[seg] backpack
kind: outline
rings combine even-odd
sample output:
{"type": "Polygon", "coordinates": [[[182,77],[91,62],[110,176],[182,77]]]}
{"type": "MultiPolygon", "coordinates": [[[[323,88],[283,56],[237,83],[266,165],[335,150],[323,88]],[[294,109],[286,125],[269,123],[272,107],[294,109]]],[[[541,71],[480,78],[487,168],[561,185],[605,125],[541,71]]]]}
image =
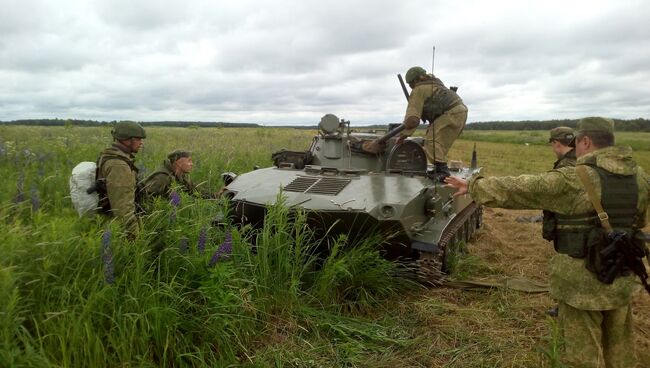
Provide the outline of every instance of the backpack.
{"type": "Polygon", "coordinates": [[[84,161],[76,165],[72,170],[72,174],[69,179],[70,195],[73,205],[80,217],[87,215],[91,216],[97,213],[99,202],[99,197],[96,186],[96,174],[97,166],[95,162],[84,161]]]}

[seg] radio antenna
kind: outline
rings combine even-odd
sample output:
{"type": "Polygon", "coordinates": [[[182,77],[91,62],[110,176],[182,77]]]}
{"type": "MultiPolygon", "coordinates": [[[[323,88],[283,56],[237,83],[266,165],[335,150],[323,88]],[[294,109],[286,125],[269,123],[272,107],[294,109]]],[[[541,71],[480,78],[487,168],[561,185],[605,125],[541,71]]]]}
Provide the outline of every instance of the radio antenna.
{"type": "MultiPolygon", "coordinates": [[[[431,129],[431,132],[433,140],[433,155],[432,153],[433,159],[434,171],[437,175],[436,161],[436,150],[435,146],[436,144],[435,129],[433,129],[433,126],[434,122],[430,120],[429,125],[430,123],[429,129],[431,129]]],[[[433,79],[434,73],[435,50],[435,45],[433,45],[432,50],[432,62],[431,73],[433,79]]],[[[431,87],[431,94],[433,97],[434,93],[434,85],[432,82],[431,87]]],[[[434,185],[434,192],[437,193],[437,187],[438,186],[434,185]]],[[[434,175],[434,181],[435,179],[436,175],[434,175]]],[[[431,117],[432,119],[435,117],[431,117]]]]}
{"type": "Polygon", "coordinates": [[[433,76],[434,72],[434,68],[435,54],[435,46],[433,46],[432,51],[432,64],[431,73],[433,76]]]}

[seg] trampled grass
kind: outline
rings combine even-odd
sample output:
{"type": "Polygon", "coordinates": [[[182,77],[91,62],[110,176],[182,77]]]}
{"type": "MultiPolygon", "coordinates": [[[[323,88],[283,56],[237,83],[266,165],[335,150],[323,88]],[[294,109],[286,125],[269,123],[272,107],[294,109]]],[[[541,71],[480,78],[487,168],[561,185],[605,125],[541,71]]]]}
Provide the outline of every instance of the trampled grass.
{"type": "MultiPolygon", "coordinates": [[[[183,196],[177,208],[164,199],[153,204],[144,222],[144,233],[133,242],[127,241],[117,226],[98,219],[78,218],[69,201],[67,181],[72,167],[80,161],[94,161],[99,151],[111,142],[108,128],[0,126],[0,264],[0,367],[173,366],[330,367],[510,367],[553,366],[558,340],[554,335],[553,322],[543,311],[554,304],[545,294],[528,295],[510,291],[471,292],[451,289],[423,289],[394,276],[399,270],[375,252],[381,239],[372,237],[352,248],[343,239],[316,240],[300,214],[291,214],[281,206],[272,208],[261,231],[212,226],[213,220],[226,208],[224,202],[183,196]],[[314,259],[313,247],[330,247],[332,256],[325,260],[314,259]]],[[[280,149],[305,150],[314,132],[287,129],[173,128],[149,128],[144,150],[137,158],[142,174],[155,170],[168,152],[179,147],[194,150],[194,180],[216,191],[221,187],[221,171],[241,173],[258,166],[271,166],[271,153],[280,149]]],[[[486,210],[486,226],[467,247],[467,254],[454,261],[460,277],[525,276],[542,282],[547,278],[546,263],[553,251],[538,237],[538,225],[516,223],[510,211],[486,210]]],[[[509,138],[502,142],[476,138],[465,132],[449,156],[468,163],[475,140],[480,164],[488,175],[513,175],[546,171],[554,160],[548,146],[509,138]]],[[[636,301],[639,346],[648,348],[650,324],[647,295],[636,301]]],[[[650,167],[650,154],[644,148],[634,154],[643,167],[650,167]]],[[[622,135],[620,141],[649,138],[622,135]]]]}

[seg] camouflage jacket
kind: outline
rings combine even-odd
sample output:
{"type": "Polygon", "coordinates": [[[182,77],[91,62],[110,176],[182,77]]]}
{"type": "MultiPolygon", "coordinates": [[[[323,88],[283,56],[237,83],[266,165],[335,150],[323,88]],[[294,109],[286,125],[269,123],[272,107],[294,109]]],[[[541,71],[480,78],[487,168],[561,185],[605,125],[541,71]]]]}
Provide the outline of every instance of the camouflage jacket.
{"type": "Polygon", "coordinates": [[[202,194],[192,182],[188,174],[184,174],[180,176],[175,175],[173,167],[169,160],[165,160],[160,168],[151,174],[143,181],[142,186],[143,195],[148,198],[159,196],[167,198],[171,192],[173,184],[177,185],[184,191],[190,194],[197,192],[202,194]]]}
{"type": "MultiPolygon", "coordinates": [[[[404,121],[413,120],[417,122],[421,119],[425,120],[431,123],[439,116],[446,111],[456,109],[459,111],[467,111],[467,107],[463,103],[462,99],[453,91],[447,88],[439,79],[435,78],[434,80],[421,82],[415,85],[410,94],[406,111],[404,121]]],[[[414,132],[416,128],[406,129],[401,134],[409,136],[414,132]]]]}
{"type": "MultiPolygon", "coordinates": [[[[556,229],[555,213],[545,210],[543,212],[543,217],[542,234],[543,238],[549,240],[553,240],[556,229]]],[[[575,166],[576,162],[576,154],[574,148],[566,153],[563,157],[559,158],[553,165],[553,169],[559,169],[565,167],[575,166]]]]}
{"type": "Polygon", "coordinates": [[[138,170],[134,164],[134,157],[131,153],[126,153],[122,145],[116,142],[112,146],[102,151],[98,160],[98,164],[97,179],[105,179],[106,187],[106,198],[110,206],[110,213],[118,219],[122,221],[127,231],[131,236],[135,236],[139,231],[139,224],[135,213],[136,207],[135,198],[137,187],[137,176],[138,170]]]}
{"type": "Polygon", "coordinates": [[[576,156],[575,149],[571,149],[573,150],[568,151],[565,155],[557,160],[554,164],[553,169],[558,169],[564,167],[571,166],[575,166],[576,162],[576,156]]]}
{"type": "MultiPolygon", "coordinates": [[[[514,209],[542,209],[565,215],[594,215],[595,211],[577,175],[575,167],[566,167],[537,175],[523,175],[515,177],[480,177],[472,178],[469,183],[469,191],[476,202],[487,206],[514,209]]],[[[629,303],[633,292],[637,289],[634,275],[618,278],[610,285],[599,282],[594,274],[585,268],[585,259],[577,259],[564,254],[556,254],[551,261],[550,272],[552,296],[576,308],[586,310],[606,310],[619,308],[629,303]]],[[[637,228],[645,226],[648,207],[648,195],[650,191],[650,183],[646,174],[631,158],[631,149],[626,147],[608,147],[585,155],[577,160],[578,165],[594,159],[597,166],[615,174],[626,175],[637,174],[638,193],[637,214],[637,228]]],[[[601,191],[600,178],[595,169],[587,166],[588,172],[597,193],[601,191]]]]}

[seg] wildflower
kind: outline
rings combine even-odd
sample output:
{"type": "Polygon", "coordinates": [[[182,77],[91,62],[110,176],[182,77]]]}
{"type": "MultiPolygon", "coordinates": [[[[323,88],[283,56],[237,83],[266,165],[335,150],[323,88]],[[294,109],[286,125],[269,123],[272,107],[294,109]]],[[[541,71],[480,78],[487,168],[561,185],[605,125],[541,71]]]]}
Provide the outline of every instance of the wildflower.
{"type": "Polygon", "coordinates": [[[206,228],[202,228],[200,231],[199,235],[197,248],[200,254],[203,254],[205,250],[205,246],[207,239],[207,232],[206,228]]]}
{"type": "Polygon", "coordinates": [[[114,271],[113,259],[112,252],[110,246],[111,235],[111,231],[107,229],[104,233],[102,237],[102,260],[104,268],[104,277],[107,284],[111,285],[115,282],[114,271]]]}
{"type": "Polygon", "coordinates": [[[232,251],[232,237],[230,233],[227,233],[224,242],[220,245],[211,258],[209,264],[210,267],[214,267],[218,261],[222,258],[227,258],[231,255],[232,251]]]}
{"type": "Polygon", "coordinates": [[[35,185],[31,186],[30,194],[32,210],[34,212],[38,211],[40,207],[40,203],[39,194],[37,189],[35,185]]]}
{"type": "Polygon", "coordinates": [[[172,191],[170,195],[170,204],[175,207],[179,207],[181,204],[181,198],[177,191],[172,191]]]}
{"type": "Polygon", "coordinates": [[[183,237],[180,239],[179,246],[179,252],[183,254],[187,252],[188,248],[188,239],[187,237],[183,237]]]}
{"type": "Polygon", "coordinates": [[[13,199],[14,204],[17,204],[24,201],[25,200],[24,189],[23,191],[24,183],[24,173],[21,173],[16,184],[17,190],[16,194],[14,197],[14,201],[13,199]]]}

